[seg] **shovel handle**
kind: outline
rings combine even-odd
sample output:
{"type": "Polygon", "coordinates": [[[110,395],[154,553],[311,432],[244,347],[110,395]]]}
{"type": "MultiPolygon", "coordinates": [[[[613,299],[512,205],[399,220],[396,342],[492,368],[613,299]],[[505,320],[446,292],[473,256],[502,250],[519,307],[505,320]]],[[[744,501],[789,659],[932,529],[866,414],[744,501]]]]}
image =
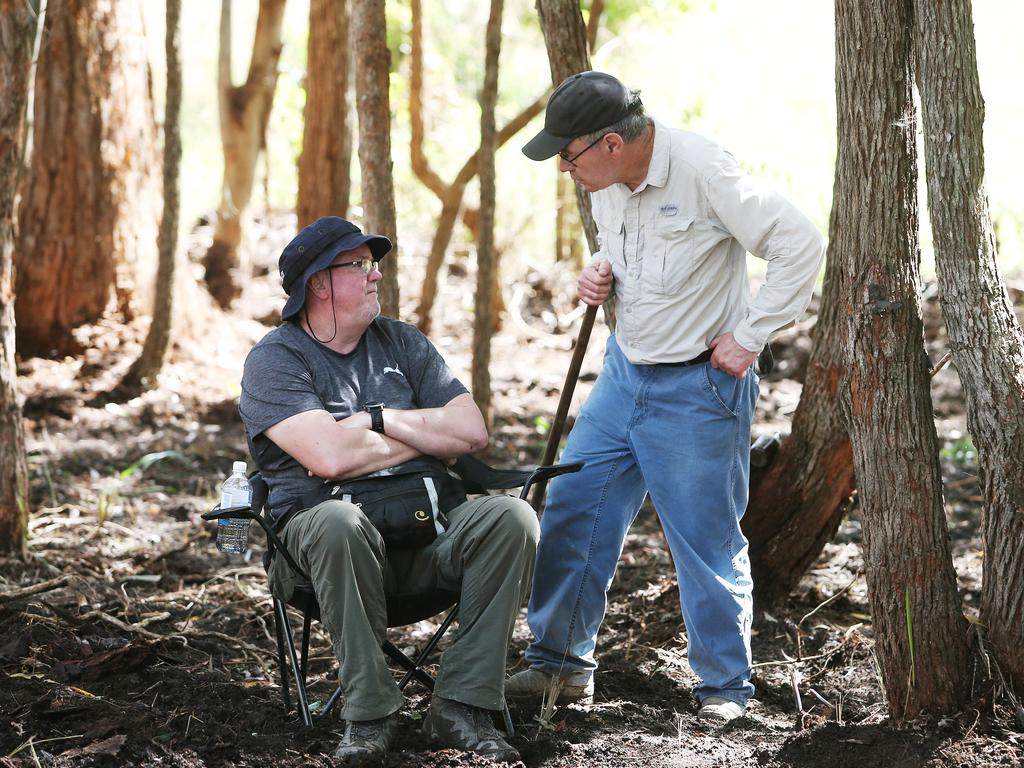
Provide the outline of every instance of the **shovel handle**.
{"type": "MultiPolygon", "coordinates": [[[[549,435],[541,466],[548,466],[554,463],[565,424],[569,408],[596,317],[598,307],[591,305],[587,309],[583,317],[555,416],[549,435]]],[[[546,491],[547,479],[537,481],[534,486],[531,501],[532,506],[540,513],[546,491]]]]}

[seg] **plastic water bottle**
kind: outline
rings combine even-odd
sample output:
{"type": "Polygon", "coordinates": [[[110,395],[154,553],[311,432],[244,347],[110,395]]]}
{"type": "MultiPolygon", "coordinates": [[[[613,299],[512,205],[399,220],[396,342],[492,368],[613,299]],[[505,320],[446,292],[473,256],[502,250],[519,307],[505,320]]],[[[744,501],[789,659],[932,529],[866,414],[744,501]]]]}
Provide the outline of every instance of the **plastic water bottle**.
{"type": "MultiPolygon", "coordinates": [[[[232,554],[242,554],[247,547],[250,520],[246,518],[223,518],[218,521],[216,544],[221,552],[232,554]]],[[[247,468],[246,461],[235,461],[232,467],[232,473],[223,484],[220,506],[223,509],[242,506],[249,507],[251,500],[251,487],[245,473],[247,468]]]]}

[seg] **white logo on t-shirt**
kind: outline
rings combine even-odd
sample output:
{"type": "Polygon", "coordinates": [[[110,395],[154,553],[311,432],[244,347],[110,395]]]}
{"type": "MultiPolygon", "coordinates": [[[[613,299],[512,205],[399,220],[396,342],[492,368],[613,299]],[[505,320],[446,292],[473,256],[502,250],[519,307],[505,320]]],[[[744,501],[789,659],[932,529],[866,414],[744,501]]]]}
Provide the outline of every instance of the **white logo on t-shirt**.
{"type": "Polygon", "coordinates": [[[383,374],[392,373],[396,373],[404,378],[404,374],[396,367],[387,366],[383,370],[383,374]]]}

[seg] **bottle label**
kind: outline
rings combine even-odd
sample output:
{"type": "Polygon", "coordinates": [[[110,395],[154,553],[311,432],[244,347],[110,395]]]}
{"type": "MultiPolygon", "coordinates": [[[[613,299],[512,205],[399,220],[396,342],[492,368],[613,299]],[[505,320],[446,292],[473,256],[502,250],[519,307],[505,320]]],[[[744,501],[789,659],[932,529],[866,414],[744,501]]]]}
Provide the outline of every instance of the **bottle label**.
{"type": "Polygon", "coordinates": [[[224,509],[232,507],[244,506],[248,507],[250,504],[250,495],[246,490],[238,489],[232,490],[224,490],[222,494],[221,503],[221,508],[224,509]]]}

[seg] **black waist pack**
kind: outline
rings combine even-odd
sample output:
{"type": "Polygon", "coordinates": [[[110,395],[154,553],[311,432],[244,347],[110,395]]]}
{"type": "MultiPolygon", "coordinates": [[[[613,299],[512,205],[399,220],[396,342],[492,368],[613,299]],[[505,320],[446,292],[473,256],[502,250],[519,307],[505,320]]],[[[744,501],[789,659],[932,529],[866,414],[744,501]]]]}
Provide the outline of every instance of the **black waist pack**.
{"type": "Polygon", "coordinates": [[[423,547],[434,541],[448,527],[446,513],[465,501],[466,497],[461,482],[446,472],[438,471],[425,471],[339,481],[328,481],[302,496],[298,504],[278,523],[282,528],[293,515],[331,499],[349,502],[357,505],[378,531],[388,547],[409,549],[423,547]]]}

